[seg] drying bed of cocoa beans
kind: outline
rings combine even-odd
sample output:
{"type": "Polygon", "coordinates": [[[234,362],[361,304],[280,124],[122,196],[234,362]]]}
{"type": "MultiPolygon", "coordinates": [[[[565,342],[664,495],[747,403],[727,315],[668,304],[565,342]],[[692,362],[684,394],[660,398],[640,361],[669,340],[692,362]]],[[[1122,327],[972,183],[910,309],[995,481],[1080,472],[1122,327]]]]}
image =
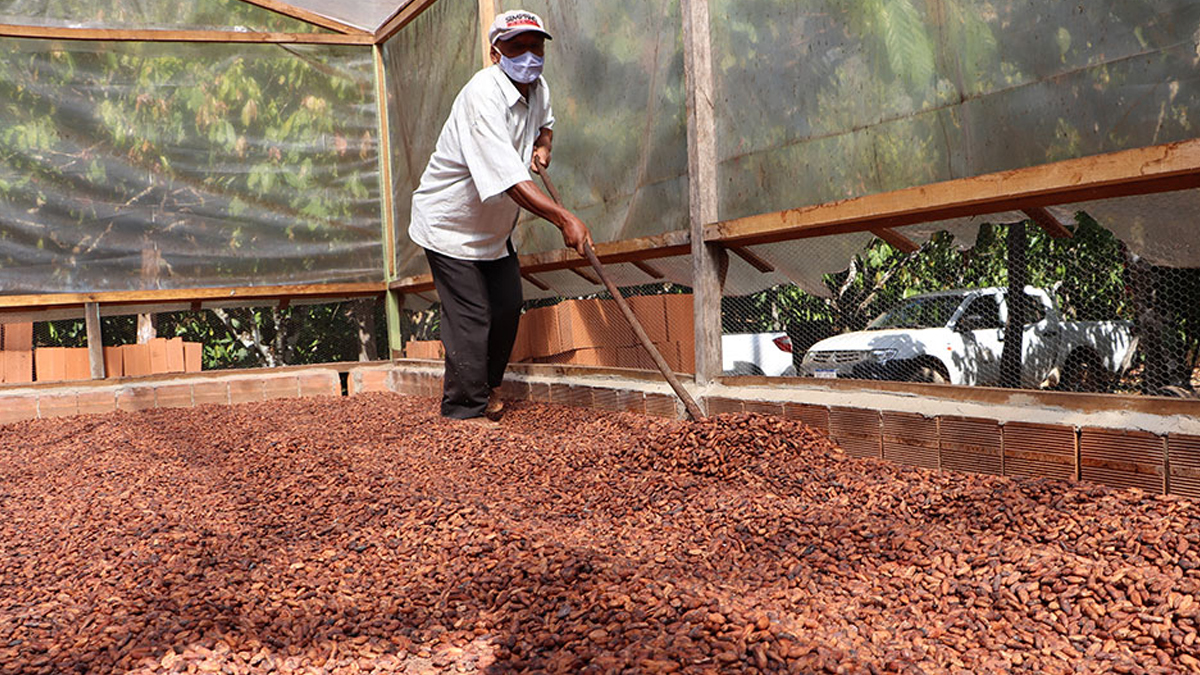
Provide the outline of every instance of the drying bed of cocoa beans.
{"type": "Polygon", "coordinates": [[[37,421],[0,427],[0,673],[511,673],[728,673],[1180,673],[1200,670],[1200,525],[1192,502],[1086,485],[933,472],[846,457],[817,432],[791,421],[745,414],[686,423],[528,403],[515,404],[497,431],[441,420],[433,400],[375,394],[345,399],[327,398],[37,421]]]}

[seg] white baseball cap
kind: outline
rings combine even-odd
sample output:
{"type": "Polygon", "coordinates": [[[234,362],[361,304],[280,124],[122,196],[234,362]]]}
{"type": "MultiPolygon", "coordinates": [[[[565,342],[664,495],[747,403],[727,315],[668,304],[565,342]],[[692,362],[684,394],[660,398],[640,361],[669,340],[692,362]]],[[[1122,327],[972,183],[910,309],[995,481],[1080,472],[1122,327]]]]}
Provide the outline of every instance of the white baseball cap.
{"type": "Polygon", "coordinates": [[[544,23],[538,15],[524,10],[511,10],[498,15],[495,19],[489,30],[488,36],[490,44],[494,44],[499,40],[506,41],[521,33],[534,31],[541,33],[548,39],[553,39],[551,35],[545,30],[544,23]]]}

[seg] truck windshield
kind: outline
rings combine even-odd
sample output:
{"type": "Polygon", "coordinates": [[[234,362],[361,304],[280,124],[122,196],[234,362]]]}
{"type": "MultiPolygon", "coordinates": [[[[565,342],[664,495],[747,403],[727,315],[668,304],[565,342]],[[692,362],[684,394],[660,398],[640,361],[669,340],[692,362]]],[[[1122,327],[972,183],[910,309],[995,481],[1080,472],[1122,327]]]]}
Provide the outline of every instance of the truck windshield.
{"type": "Polygon", "coordinates": [[[932,328],[945,327],[953,314],[963,300],[962,296],[935,296],[913,298],[878,317],[867,326],[867,330],[875,330],[901,328],[932,328]]]}

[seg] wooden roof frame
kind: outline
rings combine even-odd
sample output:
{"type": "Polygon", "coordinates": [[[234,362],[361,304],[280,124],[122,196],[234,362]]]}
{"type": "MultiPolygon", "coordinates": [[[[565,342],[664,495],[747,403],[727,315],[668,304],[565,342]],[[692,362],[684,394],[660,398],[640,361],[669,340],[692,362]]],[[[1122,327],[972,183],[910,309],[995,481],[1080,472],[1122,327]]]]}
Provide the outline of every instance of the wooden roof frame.
{"type": "Polygon", "coordinates": [[[951,219],[1080,202],[1196,188],[1200,188],[1200,138],[1102,154],[1024,168],[930,184],[839,201],[761,214],[707,225],[704,229],[704,241],[726,245],[746,246],[813,237],[875,230],[951,219]]]}
{"type": "Polygon", "coordinates": [[[93,41],[232,43],[380,45],[434,4],[438,0],[411,0],[400,5],[392,15],[373,33],[289,4],[280,0],[239,0],[244,2],[299,21],[336,32],[332,33],[298,33],[255,31],[238,31],[222,29],[134,29],[84,28],[14,24],[0,24],[0,37],[93,41]]]}
{"type": "Polygon", "coordinates": [[[80,307],[89,303],[132,305],[147,305],[181,303],[227,302],[231,301],[269,304],[287,299],[367,297],[381,295],[387,290],[384,282],[363,282],[357,283],[316,284],[281,286],[254,286],[181,289],[158,289],[135,291],[103,291],[99,292],[14,295],[0,295],[0,316],[6,313],[80,307]]]}

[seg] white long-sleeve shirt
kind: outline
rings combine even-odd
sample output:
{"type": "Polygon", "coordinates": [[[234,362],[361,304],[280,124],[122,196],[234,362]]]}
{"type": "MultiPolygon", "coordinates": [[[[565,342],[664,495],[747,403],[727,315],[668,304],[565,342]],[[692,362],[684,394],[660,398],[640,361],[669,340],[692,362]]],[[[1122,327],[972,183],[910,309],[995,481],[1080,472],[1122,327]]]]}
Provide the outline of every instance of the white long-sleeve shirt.
{"type": "Polygon", "coordinates": [[[414,243],[449,257],[468,260],[496,260],[508,254],[507,243],[519,215],[519,207],[505,192],[515,184],[532,179],[529,169],[534,144],[542,129],[552,128],[554,121],[547,87],[542,77],[530,88],[528,101],[497,65],[478,72],[457,96],[413,199],[409,235],[414,243]]]}

